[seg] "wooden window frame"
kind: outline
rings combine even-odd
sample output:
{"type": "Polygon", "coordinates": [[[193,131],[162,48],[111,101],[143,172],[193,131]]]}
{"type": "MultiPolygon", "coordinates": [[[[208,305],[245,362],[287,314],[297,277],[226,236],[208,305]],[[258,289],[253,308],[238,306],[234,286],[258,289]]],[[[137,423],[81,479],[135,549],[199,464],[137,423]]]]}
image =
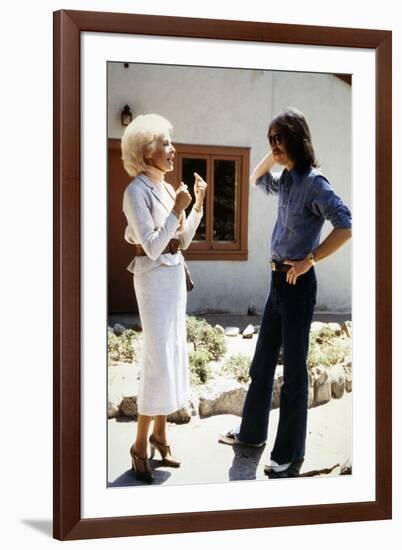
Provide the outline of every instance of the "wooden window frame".
{"type": "Polygon", "coordinates": [[[183,158],[207,158],[207,179],[208,187],[204,205],[204,214],[207,218],[206,231],[206,242],[192,242],[189,248],[183,254],[187,260],[209,260],[246,261],[248,257],[248,207],[249,185],[249,169],[250,147],[242,147],[189,144],[173,143],[176,150],[174,169],[169,178],[169,173],[166,178],[176,187],[180,184],[182,168],[181,162],[183,158]],[[236,162],[236,173],[238,177],[238,190],[236,194],[235,217],[235,242],[213,241],[214,180],[213,175],[213,160],[232,160],[236,162]]]}

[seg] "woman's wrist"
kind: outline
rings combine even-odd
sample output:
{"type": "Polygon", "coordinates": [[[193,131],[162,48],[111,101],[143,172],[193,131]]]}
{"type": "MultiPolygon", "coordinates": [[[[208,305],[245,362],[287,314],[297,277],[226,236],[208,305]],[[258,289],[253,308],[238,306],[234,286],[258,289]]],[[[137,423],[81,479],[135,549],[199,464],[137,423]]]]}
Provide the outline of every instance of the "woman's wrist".
{"type": "Polygon", "coordinates": [[[198,203],[196,202],[193,207],[194,208],[196,212],[200,213],[203,212],[203,203],[198,203]]]}
{"type": "Polygon", "coordinates": [[[179,220],[180,218],[181,212],[180,212],[175,208],[177,207],[173,207],[172,212],[179,220]]]}

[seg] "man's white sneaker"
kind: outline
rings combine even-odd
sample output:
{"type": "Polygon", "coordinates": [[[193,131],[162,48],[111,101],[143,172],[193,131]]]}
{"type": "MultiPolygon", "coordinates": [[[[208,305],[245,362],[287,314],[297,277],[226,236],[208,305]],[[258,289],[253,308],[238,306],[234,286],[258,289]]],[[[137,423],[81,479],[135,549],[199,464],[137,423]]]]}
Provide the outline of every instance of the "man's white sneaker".
{"type": "Polygon", "coordinates": [[[278,473],[286,471],[292,463],[288,463],[280,464],[271,459],[270,464],[264,466],[264,472],[268,472],[273,471],[273,472],[278,473]]]}

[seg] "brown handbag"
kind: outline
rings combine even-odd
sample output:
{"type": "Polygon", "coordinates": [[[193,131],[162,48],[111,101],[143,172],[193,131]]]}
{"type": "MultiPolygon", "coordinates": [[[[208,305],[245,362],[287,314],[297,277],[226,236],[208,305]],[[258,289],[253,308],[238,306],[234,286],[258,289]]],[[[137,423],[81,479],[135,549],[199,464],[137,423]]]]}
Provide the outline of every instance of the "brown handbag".
{"type": "Polygon", "coordinates": [[[194,287],[194,284],[191,278],[191,276],[187,265],[184,261],[183,265],[184,265],[186,284],[186,288],[189,293],[194,287]]]}

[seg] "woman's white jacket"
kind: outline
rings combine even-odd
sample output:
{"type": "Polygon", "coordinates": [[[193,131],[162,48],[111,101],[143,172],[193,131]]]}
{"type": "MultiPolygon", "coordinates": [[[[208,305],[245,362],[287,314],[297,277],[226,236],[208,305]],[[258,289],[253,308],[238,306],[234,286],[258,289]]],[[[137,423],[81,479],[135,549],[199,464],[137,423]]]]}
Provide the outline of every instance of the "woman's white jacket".
{"type": "Polygon", "coordinates": [[[124,239],[131,244],[141,244],[147,256],[135,256],[126,269],[133,273],[145,272],[162,264],[169,265],[176,265],[185,261],[180,251],[176,254],[162,254],[171,238],[179,238],[181,249],[186,249],[190,244],[202,217],[202,212],[198,212],[193,208],[189,216],[185,221],[183,226],[179,229],[180,223],[177,217],[172,211],[174,200],[170,195],[174,196],[175,192],[170,184],[164,183],[171,193],[164,193],[154,185],[146,175],[140,174],[126,187],[123,198],[123,210],[128,224],[125,230],[124,239]]]}

